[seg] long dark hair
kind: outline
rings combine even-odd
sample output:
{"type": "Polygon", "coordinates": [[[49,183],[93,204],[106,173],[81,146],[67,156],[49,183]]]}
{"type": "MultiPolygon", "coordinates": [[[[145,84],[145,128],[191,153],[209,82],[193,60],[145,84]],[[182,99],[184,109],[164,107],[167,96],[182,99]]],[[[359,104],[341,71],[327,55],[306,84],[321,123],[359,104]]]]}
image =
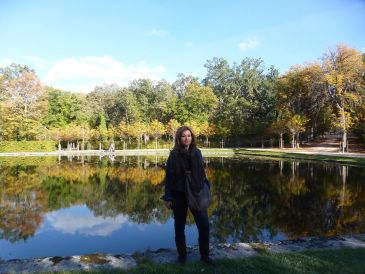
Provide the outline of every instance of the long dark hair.
{"type": "Polygon", "coordinates": [[[196,146],[195,145],[195,136],[191,128],[187,126],[182,126],[178,128],[175,135],[175,142],[174,149],[177,149],[181,147],[180,140],[182,136],[183,132],[187,130],[190,131],[192,138],[191,146],[192,145],[196,146]]]}

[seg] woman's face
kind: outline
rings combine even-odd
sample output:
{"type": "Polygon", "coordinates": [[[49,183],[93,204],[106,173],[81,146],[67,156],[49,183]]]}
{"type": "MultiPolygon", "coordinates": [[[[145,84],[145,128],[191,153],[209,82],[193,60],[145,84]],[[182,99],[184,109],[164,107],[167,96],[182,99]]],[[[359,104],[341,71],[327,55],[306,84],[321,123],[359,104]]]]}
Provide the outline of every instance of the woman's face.
{"type": "Polygon", "coordinates": [[[180,140],[181,145],[188,148],[190,145],[192,141],[192,139],[191,132],[189,130],[185,130],[182,134],[180,140]]]}

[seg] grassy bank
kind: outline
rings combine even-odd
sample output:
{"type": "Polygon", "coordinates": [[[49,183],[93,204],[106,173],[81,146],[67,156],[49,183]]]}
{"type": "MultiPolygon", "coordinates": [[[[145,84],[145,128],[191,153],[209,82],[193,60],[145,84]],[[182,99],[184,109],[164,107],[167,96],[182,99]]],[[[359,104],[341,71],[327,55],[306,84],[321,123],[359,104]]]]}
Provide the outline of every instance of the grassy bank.
{"type": "MultiPolygon", "coordinates": [[[[226,148],[228,149],[212,148],[207,149],[205,148],[201,148],[204,157],[240,157],[251,156],[259,158],[274,159],[292,159],[316,161],[325,161],[346,164],[361,165],[365,165],[365,157],[354,157],[350,155],[339,155],[328,153],[328,155],[312,154],[308,154],[292,151],[294,152],[280,151],[262,150],[240,149],[234,149],[226,148]]],[[[117,150],[115,154],[119,156],[125,155],[129,156],[138,155],[150,155],[155,151],[152,149],[144,149],[140,150],[137,149],[133,150],[117,150]]],[[[81,150],[79,151],[71,151],[70,154],[97,155],[105,152],[100,152],[97,150],[90,151],[86,150],[81,150]]],[[[168,156],[169,150],[167,149],[159,149],[158,152],[160,156],[168,156]]],[[[0,143],[0,156],[7,156],[5,155],[1,155],[1,153],[5,151],[4,147],[1,147],[2,143],[0,143]]],[[[8,145],[6,152],[11,152],[16,153],[15,149],[11,150],[8,145]]],[[[39,152],[39,156],[45,155],[46,153],[39,152]]],[[[49,143],[49,148],[55,144],[49,143]]],[[[42,148],[43,149],[47,150],[43,143],[42,148]]],[[[28,156],[22,153],[18,156],[28,156]]],[[[62,151],[62,153],[67,154],[67,151],[62,151]]],[[[21,149],[22,151],[26,151],[28,149],[21,149]]],[[[57,153],[54,149],[52,153],[57,153]]],[[[16,154],[12,156],[18,157],[16,154]]]]}
{"type": "MultiPolygon", "coordinates": [[[[206,266],[198,262],[190,263],[186,265],[182,266],[175,264],[168,264],[164,265],[147,262],[141,264],[136,268],[125,271],[108,271],[90,272],[93,273],[132,273],[136,274],[147,273],[156,273],[161,274],[166,273],[225,273],[229,274],[238,273],[329,273],[365,273],[365,249],[343,249],[329,250],[307,251],[295,253],[273,254],[265,254],[243,259],[231,260],[227,259],[217,260],[217,265],[214,267],[206,266]]],[[[62,272],[65,273],[87,273],[85,272],[62,272]]]]}
{"type": "Polygon", "coordinates": [[[54,141],[0,141],[0,152],[44,152],[55,151],[56,149],[56,142],[54,141]]]}
{"type": "Polygon", "coordinates": [[[365,165],[365,157],[353,157],[347,156],[327,155],[309,154],[285,152],[269,151],[261,151],[242,149],[236,149],[235,152],[235,156],[250,156],[265,157],[280,158],[299,159],[315,161],[324,161],[340,163],[346,164],[350,164],[365,165]]]}

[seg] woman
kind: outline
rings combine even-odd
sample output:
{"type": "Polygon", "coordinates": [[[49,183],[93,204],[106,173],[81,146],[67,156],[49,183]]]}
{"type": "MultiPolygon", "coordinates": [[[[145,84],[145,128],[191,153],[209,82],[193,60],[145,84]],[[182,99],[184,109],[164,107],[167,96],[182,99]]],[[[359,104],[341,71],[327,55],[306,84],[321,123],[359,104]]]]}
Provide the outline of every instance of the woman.
{"type": "MultiPolygon", "coordinates": [[[[173,210],[174,218],[175,240],[178,253],[178,262],[184,264],[186,260],[185,226],[188,206],[185,195],[185,179],[186,173],[191,173],[192,178],[196,185],[201,185],[207,182],[204,168],[204,164],[201,152],[195,145],[195,137],[191,129],[186,126],[182,126],[177,131],[175,137],[175,144],[174,148],[170,153],[169,157],[166,164],[165,193],[163,197],[166,207],[173,210]]],[[[209,223],[207,210],[194,210],[190,209],[194,217],[199,233],[199,248],[201,257],[201,261],[207,264],[214,265],[214,261],[209,256],[209,223]]]]}

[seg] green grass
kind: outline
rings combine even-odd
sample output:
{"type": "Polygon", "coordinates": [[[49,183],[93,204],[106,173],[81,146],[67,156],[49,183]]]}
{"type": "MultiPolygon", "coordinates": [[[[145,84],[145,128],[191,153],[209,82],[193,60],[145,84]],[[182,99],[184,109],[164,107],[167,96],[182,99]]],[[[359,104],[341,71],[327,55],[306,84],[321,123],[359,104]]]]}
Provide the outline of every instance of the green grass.
{"type": "MultiPolygon", "coordinates": [[[[258,158],[275,159],[293,159],[315,161],[323,161],[353,165],[365,165],[365,157],[349,157],[345,156],[325,155],[308,154],[285,152],[271,151],[267,151],[244,149],[226,149],[214,148],[210,149],[202,148],[202,152],[205,157],[220,157],[224,156],[233,157],[243,157],[250,156],[258,158]]],[[[168,156],[168,151],[163,153],[167,154],[159,156],[168,156]]]]}
{"type": "MultiPolygon", "coordinates": [[[[329,273],[365,273],[365,247],[358,249],[346,249],[307,251],[295,253],[273,254],[265,254],[253,257],[243,259],[231,260],[227,259],[217,260],[217,265],[214,267],[204,265],[199,262],[189,263],[183,266],[175,264],[167,264],[165,265],[148,262],[144,262],[136,268],[125,271],[98,271],[90,273],[133,273],[131,274],[153,273],[159,274],[176,273],[217,273],[221,274],[246,273],[318,273],[322,274],[329,273]]],[[[65,273],[89,273],[80,271],[78,272],[62,272],[65,273]]]]}
{"type": "Polygon", "coordinates": [[[271,151],[257,151],[242,149],[236,149],[235,152],[235,156],[251,156],[266,157],[277,158],[298,159],[316,161],[326,161],[331,162],[348,164],[365,165],[365,157],[353,157],[325,155],[306,154],[296,153],[281,152],[271,151]]]}
{"type": "Polygon", "coordinates": [[[55,151],[56,149],[56,142],[54,141],[0,141],[0,152],[5,152],[3,153],[10,152],[44,152],[55,151]]]}

